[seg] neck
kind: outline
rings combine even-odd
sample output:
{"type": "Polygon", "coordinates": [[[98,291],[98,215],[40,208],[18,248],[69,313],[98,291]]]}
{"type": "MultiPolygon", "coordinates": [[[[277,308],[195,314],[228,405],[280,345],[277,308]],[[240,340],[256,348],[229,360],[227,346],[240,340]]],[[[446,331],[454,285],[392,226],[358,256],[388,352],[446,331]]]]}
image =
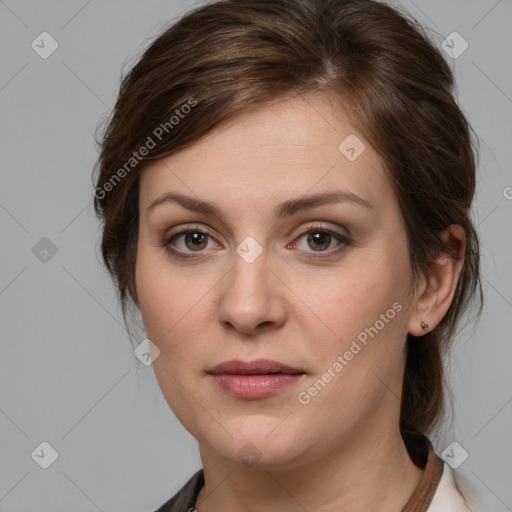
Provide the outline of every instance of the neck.
{"type": "Polygon", "coordinates": [[[302,509],[323,512],[333,512],[337,510],[397,512],[401,510],[418,484],[423,473],[411,460],[398,430],[393,422],[360,430],[335,449],[322,457],[293,469],[264,471],[235,464],[218,456],[200,444],[206,485],[199,494],[196,505],[197,512],[230,512],[245,510],[251,512],[272,511],[290,512],[302,509]]]}

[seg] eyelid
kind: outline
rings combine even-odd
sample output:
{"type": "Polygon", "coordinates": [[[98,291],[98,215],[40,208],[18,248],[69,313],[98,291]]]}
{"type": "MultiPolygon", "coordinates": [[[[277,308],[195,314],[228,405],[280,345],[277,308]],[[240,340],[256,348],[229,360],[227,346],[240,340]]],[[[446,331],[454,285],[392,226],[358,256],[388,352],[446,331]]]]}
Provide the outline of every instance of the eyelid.
{"type": "Polygon", "coordinates": [[[349,234],[344,234],[338,231],[342,227],[334,228],[330,227],[322,222],[312,222],[312,223],[303,228],[301,228],[299,233],[296,238],[296,239],[314,230],[323,231],[336,236],[349,240],[349,234]]]}
{"type": "Polygon", "coordinates": [[[186,234],[188,232],[198,232],[210,236],[212,235],[212,231],[209,228],[201,226],[197,224],[191,224],[193,225],[188,225],[184,227],[181,227],[177,230],[163,236],[164,240],[170,241],[174,237],[178,235],[186,234]]]}

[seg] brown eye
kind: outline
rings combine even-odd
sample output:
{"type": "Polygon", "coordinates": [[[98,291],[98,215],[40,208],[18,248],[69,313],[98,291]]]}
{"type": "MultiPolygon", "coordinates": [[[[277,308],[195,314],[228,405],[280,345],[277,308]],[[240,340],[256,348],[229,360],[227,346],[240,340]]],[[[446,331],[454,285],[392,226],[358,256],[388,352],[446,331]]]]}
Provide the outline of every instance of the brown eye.
{"type": "Polygon", "coordinates": [[[312,256],[312,253],[316,253],[315,258],[322,256],[328,257],[343,251],[346,247],[351,245],[352,241],[349,237],[340,233],[321,226],[310,226],[297,238],[292,247],[298,249],[303,252],[305,256],[312,256]]]}
{"type": "Polygon", "coordinates": [[[309,233],[307,239],[308,244],[313,250],[318,251],[323,250],[328,248],[331,242],[332,238],[330,234],[325,232],[319,231],[315,233],[309,233]]]}
{"type": "Polygon", "coordinates": [[[207,248],[210,241],[215,245],[208,232],[205,232],[198,229],[186,229],[175,234],[163,243],[172,253],[186,255],[187,253],[200,252],[207,248]]]}
{"type": "Polygon", "coordinates": [[[208,239],[208,235],[201,232],[191,232],[185,234],[185,243],[186,247],[194,251],[202,249],[206,247],[208,239]]]}

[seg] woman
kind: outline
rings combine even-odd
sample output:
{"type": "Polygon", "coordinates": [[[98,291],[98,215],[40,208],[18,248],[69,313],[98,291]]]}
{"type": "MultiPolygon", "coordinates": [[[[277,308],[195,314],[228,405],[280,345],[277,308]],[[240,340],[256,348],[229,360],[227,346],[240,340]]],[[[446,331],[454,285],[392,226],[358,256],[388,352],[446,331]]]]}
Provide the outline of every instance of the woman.
{"type": "Polygon", "coordinates": [[[198,440],[203,467],[159,511],[307,510],[312,511],[468,511],[451,470],[434,452],[426,435],[433,432],[443,416],[443,355],[471,298],[481,298],[478,239],[469,214],[475,186],[475,162],[469,128],[451,93],[453,78],[448,65],[415,23],[389,6],[369,0],[221,0],[194,10],[156,39],[122,82],[117,103],[102,140],[94,206],[103,223],[103,258],[117,285],[125,316],[131,303],[140,309],[150,346],[155,374],[165,399],[185,428],[198,440]]]}

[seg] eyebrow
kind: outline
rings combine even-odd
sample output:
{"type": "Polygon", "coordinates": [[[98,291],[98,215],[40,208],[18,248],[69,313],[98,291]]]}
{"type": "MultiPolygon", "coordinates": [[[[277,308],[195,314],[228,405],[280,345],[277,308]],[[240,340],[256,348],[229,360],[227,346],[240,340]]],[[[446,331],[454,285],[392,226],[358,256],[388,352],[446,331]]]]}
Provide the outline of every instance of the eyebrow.
{"type": "MultiPolygon", "coordinates": [[[[274,214],[276,218],[281,219],[292,216],[300,211],[314,208],[321,205],[345,202],[350,203],[364,207],[368,209],[375,210],[374,206],[367,200],[353,193],[344,191],[334,191],[304,196],[288,200],[276,206],[274,210],[274,214]]],[[[220,208],[212,203],[178,193],[166,193],[158,198],[148,207],[147,212],[159,205],[167,203],[176,203],[188,210],[208,215],[213,215],[224,221],[224,216],[220,208]]]]}

